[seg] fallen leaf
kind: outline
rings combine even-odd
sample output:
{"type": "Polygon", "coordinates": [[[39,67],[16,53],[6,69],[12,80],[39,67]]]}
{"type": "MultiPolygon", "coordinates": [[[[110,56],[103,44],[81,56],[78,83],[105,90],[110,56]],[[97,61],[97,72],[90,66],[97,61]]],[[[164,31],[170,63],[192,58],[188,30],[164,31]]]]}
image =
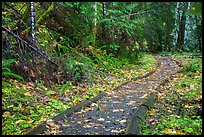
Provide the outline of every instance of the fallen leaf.
{"type": "Polygon", "coordinates": [[[27,92],[23,94],[26,96],[31,96],[30,92],[27,92]]]}
{"type": "Polygon", "coordinates": [[[160,93],[159,93],[155,95],[158,97],[156,98],[161,99],[162,97],[160,93]]]}
{"type": "Polygon", "coordinates": [[[33,121],[29,116],[28,118],[27,116],[26,121],[29,122],[33,121]]]}
{"type": "Polygon", "coordinates": [[[150,92],[155,92],[157,91],[153,89],[149,89],[150,92]]]}
{"type": "Polygon", "coordinates": [[[113,112],[123,112],[125,110],[121,109],[113,109],[113,112]]]}
{"type": "Polygon", "coordinates": [[[95,109],[93,108],[89,107],[91,108],[87,108],[84,110],[89,111],[93,111],[95,109]]]}
{"type": "Polygon", "coordinates": [[[41,119],[39,121],[40,124],[41,122],[46,120],[48,118],[44,117],[41,117],[41,119]]]}
{"type": "Polygon", "coordinates": [[[32,70],[30,70],[30,74],[31,73],[30,75],[33,77],[37,77],[35,75],[35,72],[32,70]]]}
{"type": "Polygon", "coordinates": [[[21,108],[22,107],[22,103],[19,103],[18,107],[21,108]]]}
{"type": "Polygon", "coordinates": [[[138,103],[142,103],[144,101],[142,100],[137,100],[134,102],[138,103]]]}
{"type": "Polygon", "coordinates": [[[7,115],[11,115],[11,112],[7,111],[6,111],[2,114],[7,115]]]}
{"type": "Polygon", "coordinates": [[[56,99],[60,97],[56,95],[52,97],[54,98],[52,99],[56,99]]]}
{"type": "Polygon", "coordinates": [[[23,69],[27,71],[30,69],[26,66],[23,66],[23,69]]]}
{"type": "Polygon", "coordinates": [[[104,118],[99,118],[98,121],[100,122],[104,121],[104,118]]]}
{"type": "Polygon", "coordinates": [[[128,107],[130,105],[132,105],[136,102],[135,101],[131,101],[127,103],[128,107]]]}
{"type": "Polygon", "coordinates": [[[149,95],[147,94],[146,94],[141,97],[139,98],[145,98],[149,95]]]}
{"type": "Polygon", "coordinates": [[[137,80],[138,81],[134,81],[135,84],[141,84],[141,82],[137,80]]]}
{"type": "Polygon", "coordinates": [[[190,88],[193,89],[194,87],[194,85],[192,84],[190,84],[190,88]]]}
{"type": "Polygon", "coordinates": [[[166,134],[171,134],[172,132],[172,130],[170,129],[167,129],[163,130],[163,133],[166,134]]]}
{"type": "Polygon", "coordinates": [[[103,111],[107,110],[106,109],[100,106],[98,106],[99,110],[103,111]]]}
{"type": "Polygon", "coordinates": [[[89,122],[90,125],[94,127],[104,126],[101,124],[95,123],[89,122]]]}
{"type": "Polygon", "coordinates": [[[21,84],[22,88],[25,89],[27,88],[27,85],[23,84],[21,84]]]}
{"type": "Polygon", "coordinates": [[[128,94],[124,93],[120,95],[121,97],[128,96],[126,95],[128,94]]]}
{"type": "Polygon", "coordinates": [[[27,108],[23,108],[22,107],[21,112],[23,115],[27,115],[28,111],[28,109],[27,108]]]}
{"type": "Polygon", "coordinates": [[[80,103],[80,101],[76,100],[75,100],[72,102],[76,105],[80,103]]]}
{"type": "Polygon", "coordinates": [[[83,126],[86,128],[90,128],[93,127],[87,124],[83,126]]]}
{"type": "Polygon", "coordinates": [[[32,125],[30,128],[33,129],[36,127],[32,125]]]}
{"type": "Polygon", "coordinates": [[[183,131],[181,130],[176,130],[176,134],[179,134],[184,135],[183,131]]]}
{"type": "Polygon", "coordinates": [[[94,103],[92,103],[91,106],[98,106],[98,104],[94,103]]]}
{"type": "Polygon", "coordinates": [[[121,123],[122,124],[126,122],[127,120],[124,119],[124,120],[119,121],[119,123],[121,123]]]}
{"type": "Polygon", "coordinates": [[[4,102],[7,102],[6,99],[2,98],[3,103],[4,102]]]}
{"type": "Polygon", "coordinates": [[[156,125],[156,122],[154,121],[150,123],[153,125],[156,125]]]}
{"type": "Polygon", "coordinates": [[[112,132],[116,133],[120,131],[116,130],[111,130],[111,132],[112,132]]]}

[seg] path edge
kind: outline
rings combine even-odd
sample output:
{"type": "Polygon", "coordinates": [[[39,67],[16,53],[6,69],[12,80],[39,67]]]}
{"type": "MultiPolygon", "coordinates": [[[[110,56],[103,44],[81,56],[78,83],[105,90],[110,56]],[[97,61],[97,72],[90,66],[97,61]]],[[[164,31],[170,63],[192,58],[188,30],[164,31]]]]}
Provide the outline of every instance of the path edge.
{"type": "MultiPolygon", "coordinates": [[[[151,109],[158,98],[157,97],[156,93],[158,93],[161,89],[161,87],[166,85],[171,79],[172,81],[172,77],[170,75],[170,77],[163,80],[155,90],[156,90],[156,92],[151,93],[144,103],[140,105],[138,109],[133,111],[133,114],[130,120],[126,129],[127,129],[126,131],[126,135],[141,135],[142,122],[145,120],[146,116],[148,110],[152,110],[151,109]]],[[[171,57],[171,58],[178,66],[182,67],[180,62],[176,60],[171,57]]],[[[178,70],[176,70],[178,71],[174,73],[180,73],[178,72],[182,70],[182,68],[178,70]]],[[[159,64],[158,64],[159,66],[161,65],[159,64]]]]}
{"type": "MultiPolygon", "coordinates": [[[[47,127],[46,126],[48,121],[51,120],[56,123],[59,119],[60,120],[66,116],[67,117],[71,115],[75,112],[82,108],[83,107],[85,107],[89,105],[94,102],[98,101],[100,99],[105,95],[106,95],[106,92],[100,92],[97,96],[91,99],[87,100],[85,100],[85,101],[70,108],[69,108],[63,112],[52,118],[48,120],[47,120],[41,124],[38,125],[38,126],[31,130],[27,133],[24,135],[36,135],[41,133],[47,129],[47,127]]],[[[155,72],[160,66],[160,63],[159,65],[157,60],[157,65],[155,69],[154,69],[142,76],[134,77],[136,78],[130,78],[132,79],[112,89],[113,90],[117,90],[128,83],[134,80],[135,80],[147,77],[155,72]]],[[[155,58],[154,55],[153,57],[155,58]]]]}

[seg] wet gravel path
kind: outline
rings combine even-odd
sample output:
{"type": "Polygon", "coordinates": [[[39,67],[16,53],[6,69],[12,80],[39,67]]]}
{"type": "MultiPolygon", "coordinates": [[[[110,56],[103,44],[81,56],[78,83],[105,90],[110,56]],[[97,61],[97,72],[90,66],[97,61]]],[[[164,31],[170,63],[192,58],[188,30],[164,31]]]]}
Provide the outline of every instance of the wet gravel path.
{"type": "Polygon", "coordinates": [[[118,89],[107,93],[103,98],[99,100],[95,103],[93,103],[87,107],[81,109],[70,116],[58,122],[57,124],[59,128],[55,131],[54,129],[45,131],[43,134],[48,134],[71,135],[112,135],[125,134],[128,122],[131,117],[131,113],[146,99],[151,92],[154,92],[155,88],[165,79],[181,68],[168,56],[162,56],[156,55],[155,57],[158,62],[160,66],[154,73],[145,78],[143,78],[133,81],[129,82],[118,89]]]}

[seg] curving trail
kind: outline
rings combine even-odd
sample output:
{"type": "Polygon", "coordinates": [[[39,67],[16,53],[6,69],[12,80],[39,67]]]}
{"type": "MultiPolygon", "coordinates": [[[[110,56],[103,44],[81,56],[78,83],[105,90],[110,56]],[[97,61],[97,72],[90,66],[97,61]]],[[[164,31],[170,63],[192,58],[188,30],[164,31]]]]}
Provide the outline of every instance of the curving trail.
{"type": "Polygon", "coordinates": [[[148,97],[150,93],[155,91],[156,87],[166,78],[170,77],[172,74],[177,72],[181,68],[168,56],[164,56],[154,55],[159,64],[159,68],[152,74],[144,78],[133,80],[127,83],[116,90],[106,93],[106,95],[95,103],[83,108],[71,115],[71,116],[57,122],[55,128],[51,128],[43,132],[42,134],[49,134],[70,135],[112,135],[125,134],[126,129],[127,127],[128,121],[131,117],[131,113],[148,97]]]}

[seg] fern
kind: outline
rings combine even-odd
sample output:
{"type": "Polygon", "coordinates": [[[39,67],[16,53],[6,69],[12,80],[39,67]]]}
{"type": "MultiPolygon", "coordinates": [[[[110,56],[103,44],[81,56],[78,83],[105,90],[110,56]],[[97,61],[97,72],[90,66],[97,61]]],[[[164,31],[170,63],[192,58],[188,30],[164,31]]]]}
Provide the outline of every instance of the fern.
{"type": "Polygon", "coordinates": [[[3,60],[2,63],[2,76],[7,77],[14,77],[22,80],[23,82],[24,80],[22,76],[21,78],[21,76],[16,74],[12,72],[11,71],[8,67],[9,65],[16,62],[16,60],[14,59],[10,59],[6,60],[3,60]]]}
{"type": "Polygon", "coordinates": [[[64,94],[64,92],[70,88],[71,84],[71,82],[69,81],[67,81],[66,84],[64,84],[60,92],[63,94],[64,94]]]}
{"type": "Polygon", "coordinates": [[[9,59],[8,60],[4,60],[2,61],[2,65],[3,69],[5,67],[7,67],[11,64],[16,62],[16,60],[14,59],[9,59]]]}
{"type": "Polygon", "coordinates": [[[20,76],[11,72],[4,72],[3,71],[2,76],[9,77],[14,77],[22,80],[23,81],[24,81],[23,77],[20,76]]]}

